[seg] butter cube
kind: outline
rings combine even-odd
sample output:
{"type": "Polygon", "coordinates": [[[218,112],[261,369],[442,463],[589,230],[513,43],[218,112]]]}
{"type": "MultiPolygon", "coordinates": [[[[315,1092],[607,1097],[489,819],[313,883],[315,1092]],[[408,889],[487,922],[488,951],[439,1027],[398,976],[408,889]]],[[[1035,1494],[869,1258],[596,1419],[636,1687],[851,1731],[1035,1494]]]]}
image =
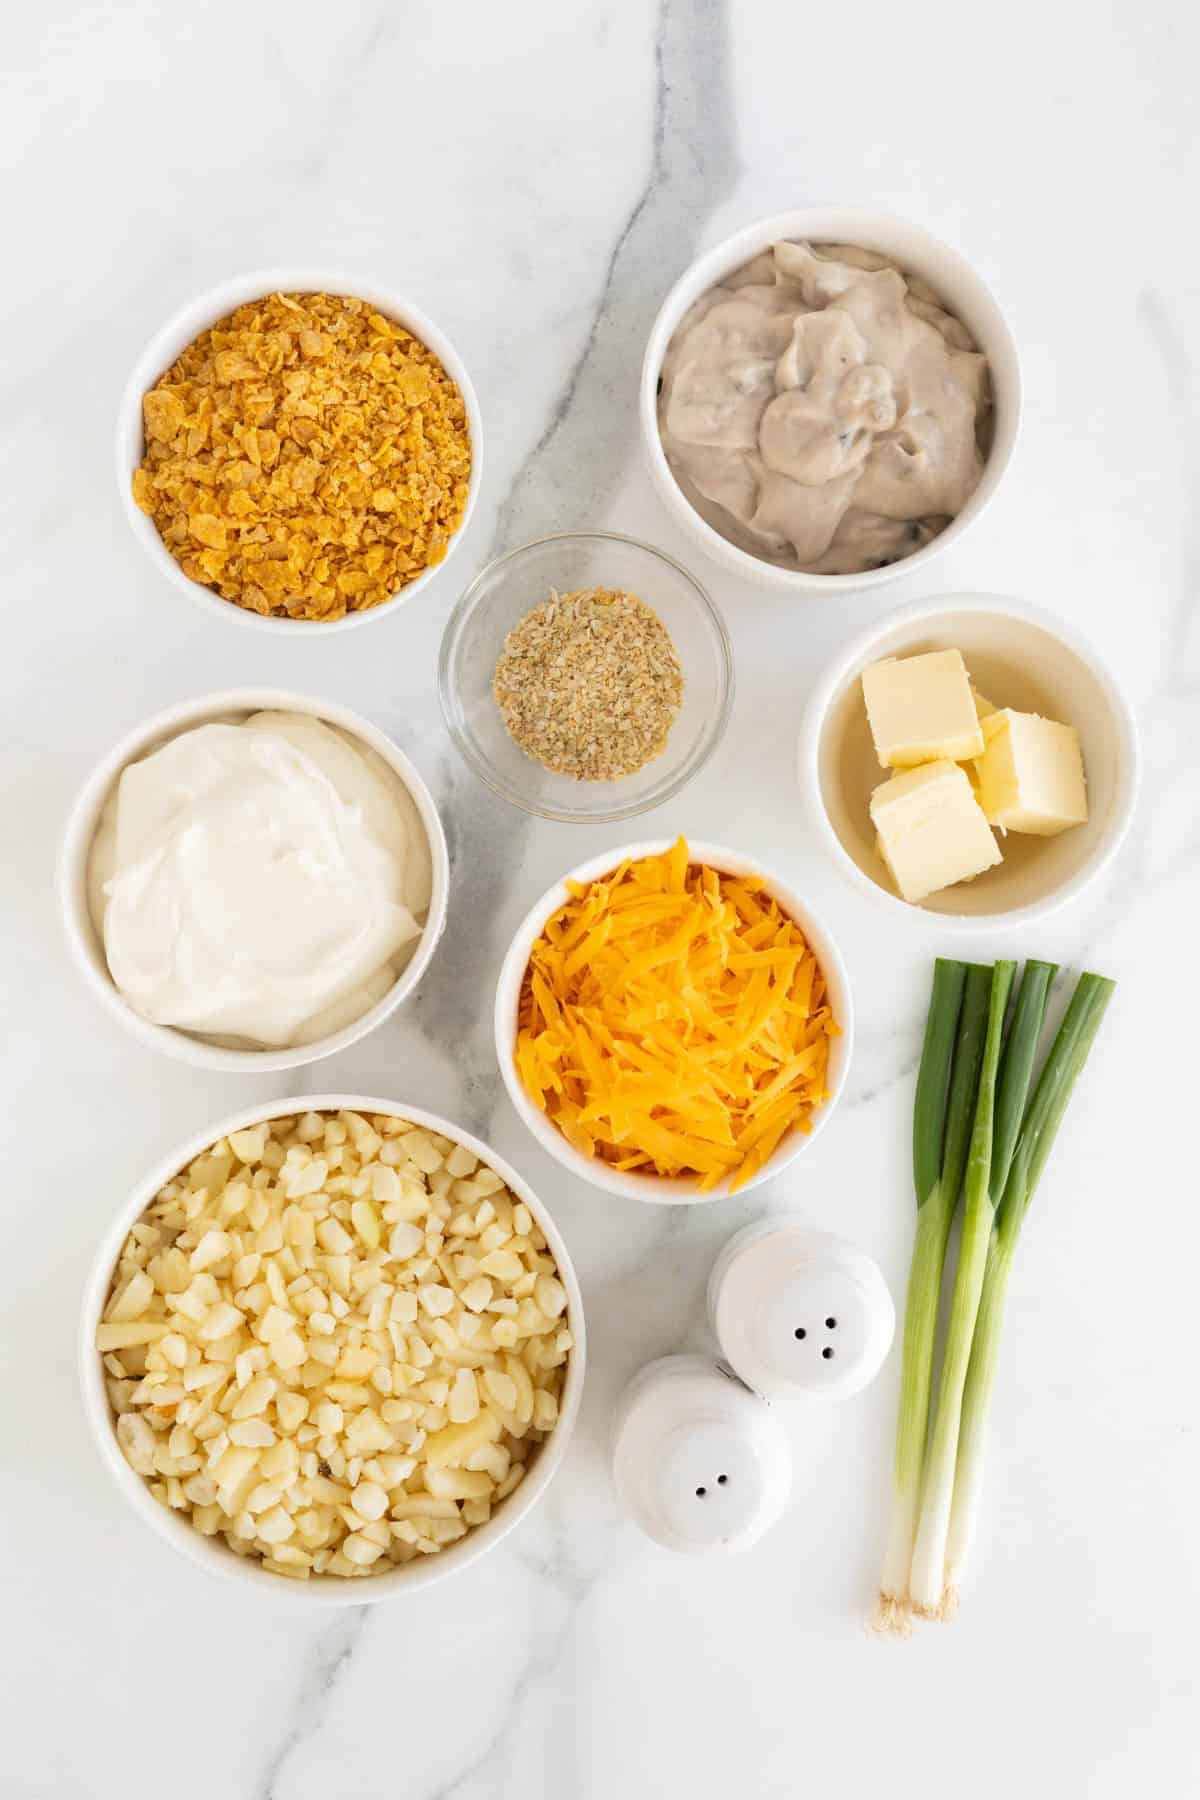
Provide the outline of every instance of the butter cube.
{"type": "Polygon", "coordinates": [[[936,760],[960,761],[983,754],[984,741],[974,698],[961,653],[956,648],[898,659],[888,658],[866,668],[861,677],[865,705],[879,763],[883,768],[910,768],[936,760]]]}
{"type": "Polygon", "coordinates": [[[990,823],[1001,829],[1049,837],[1087,820],[1088,813],[1082,756],[1077,731],[1072,727],[1033,714],[1004,709],[984,719],[985,751],[975,762],[979,802],[990,823]]]}
{"type": "Polygon", "coordinates": [[[872,792],[869,811],[877,833],[877,848],[903,898],[913,903],[959,881],[968,880],[1002,861],[1000,850],[963,768],[945,758],[894,776],[872,792]]]}
{"type": "Polygon", "coordinates": [[[995,713],[999,710],[996,706],[982,695],[972,684],[971,689],[972,698],[978,720],[982,723],[985,718],[995,713]]]}

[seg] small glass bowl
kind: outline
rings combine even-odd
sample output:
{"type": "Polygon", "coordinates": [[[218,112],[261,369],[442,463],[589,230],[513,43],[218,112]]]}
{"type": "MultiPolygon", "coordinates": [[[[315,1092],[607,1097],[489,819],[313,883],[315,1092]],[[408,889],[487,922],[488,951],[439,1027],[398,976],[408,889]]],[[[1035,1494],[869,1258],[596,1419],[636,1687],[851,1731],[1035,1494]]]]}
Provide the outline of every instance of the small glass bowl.
{"type": "Polygon", "coordinates": [[[538,539],[493,561],[478,576],[456,605],[442,640],[438,674],[439,694],[448,729],[467,763],[492,791],[530,814],[565,822],[621,821],[647,811],[680,790],[711,755],[727,724],[733,693],[732,647],[724,624],[707,591],[671,557],[629,537],[607,532],[570,532],[538,539]],[[664,750],[633,775],[609,782],[583,781],[549,771],[518,748],[505,726],[491,690],[495,668],[508,632],[552,593],[589,588],[621,589],[639,597],[657,613],[671,636],[684,675],[683,699],[664,750]]]}

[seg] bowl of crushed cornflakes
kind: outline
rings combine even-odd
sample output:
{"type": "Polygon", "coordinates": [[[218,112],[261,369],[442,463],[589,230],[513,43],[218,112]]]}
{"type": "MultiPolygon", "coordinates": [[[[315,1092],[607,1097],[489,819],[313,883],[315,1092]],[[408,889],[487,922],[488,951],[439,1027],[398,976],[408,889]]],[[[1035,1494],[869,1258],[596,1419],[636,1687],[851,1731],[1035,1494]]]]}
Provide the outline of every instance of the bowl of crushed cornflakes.
{"type": "Polygon", "coordinates": [[[284,268],[253,272],[231,279],[190,302],[156,332],[128,377],[115,434],[118,487],[131,529],[167,580],[210,611],[262,628],[302,635],[343,630],[381,616],[428,584],[460,540],[477,497],[482,467],[482,429],[477,397],[463,361],[445,334],[406,299],[370,281],[328,271],[284,268]]]}

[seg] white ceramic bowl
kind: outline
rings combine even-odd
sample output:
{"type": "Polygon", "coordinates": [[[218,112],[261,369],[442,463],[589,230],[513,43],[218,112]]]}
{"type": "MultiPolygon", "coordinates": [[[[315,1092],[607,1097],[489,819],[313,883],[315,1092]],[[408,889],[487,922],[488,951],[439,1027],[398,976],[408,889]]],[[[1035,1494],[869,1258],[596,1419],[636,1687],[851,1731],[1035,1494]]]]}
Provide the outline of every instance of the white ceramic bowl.
{"type": "Polygon", "coordinates": [[[892,612],[849,644],[819,678],[803,716],[799,748],[799,779],[815,830],[834,861],[859,890],[894,913],[936,915],[938,926],[951,932],[1020,927],[1040,921],[1083,891],[1112,861],[1130,826],[1139,783],[1139,749],[1135,719],[1115,680],[1088,643],[1067,624],[1030,605],[1000,595],[946,595],[892,612]],[[958,647],[979,690],[996,706],[1010,705],[1074,725],[1080,736],[1088,790],[1089,822],[1048,839],[1010,832],[1002,842],[1004,863],[913,906],[897,895],[876,852],[868,809],[869,793],[887,777],[875,757],[859,679],[862,669],[880,658],[958,647]]]}
{"type": "Polygon", "coordinates": [[[253,628],[307,638],[344,631],[390,615],[433,580],[448,563],[469,522],[481,482],[483,450],[482,423],[476,394],[465,366],[453,344],[437,326],[403,296],[359,276],[308,267],[282,267],[247,272],[206,291],[179,310],[155,333],[131,370],[118,410],[115,440],[116,477],[122,508],[140,545],[166,579],[214,617],[232,619],[253,628]],[[471,435],[472,465],[463,520],[449,541],[443,562],[417,576],[388,601],[331,622],[265,617],[240,606],[185,575],[164,544],[155,523],[136,506],[131,481],[144,453],[143,397],[191,341],[241,305],[274,292],[335,294],[364,299],[402,326],[434,352],[463,395],[471,435]]]}
{"type": "Polygon", "coordinates": [[[365,718],[335,703],[272,688],[244,688],[206,695],[174,705],[151,717],[125,736],[102,757],[76,797],[68,817],[60,853],[57,886],[69,949],[88,987],[118,1022],[149,1047],[201,1068],[261,1073],[282,1071],[315,1062],[359,1040],[390,1015],[415,988],[429,964],[447,921],[449,860],[443,828],[430,791],[414,765],[387,736],[365,718]],[[316,717],[363,741],[395,771],[414,801],[428,839],[432,863],[431,901],[420,941],[392,988],[371,1008],[337,1032],[302,1045],[279,1049],[243,1050],[219,1047],[183,1030],[150,1022],[131,1007],[113,983],[89,910],[87,875],[89,855],[105,802],[123,769],[182,731],[213,719],[260,710],[282,710],[316,717]]]}
{"type": "MultiPolygon", "coordinates": [[[[575,1150],[545,1114],[529,1099],[516,1069],[513,1054],[521,989],[532,948],[546,921],[568,898],[567,882],[586,883],[610,873],[622,861],[664,854],[674,841],[666,838],[638,843],[602,853],[570,871],[535,903],[518,929],[500,970],[494,1013],[496,1051],[502,1077],[515,1109],[535,1137],[569,1172],[609,1193],[657,1204],[694,1204],[721,1199],[729,1195],[729,1180],[703,1192],[698,1180],[623,1173],[575,1150]]],[[[821,920],[788,884],[753,858],[718,845],[689,839],[690,860],[731,874],[757,878],[802,930],[823,972],[840,1034],[831,1040],[828,1071],[829,1097],[813,1117],[810,1133],[788,1133],[767,1163],[736,1190],[739,1196],[779,1174],[799,1157],[829,1120],[845,1083],[853,1047],[854,1021],[849,981],[840,953],[821,920]]]]}
{"type": "Polygon", "coordinates": [[[567,1249],[550,1215],[521,1177],[488,1146],[452,1122],[423,1110],[390,1100],[334,1094],[271,1101],[222,1120],[185,1142],[156,1165],[117,1211],[97,1251],[83,1292],[78,1350],[84,1409],[103,1463],[124,1498],[149,1528],[200,1567],[260,1591],[311,1606],[333,1607],[366,1604],[402,1597],[467,1567],[502,1540],[535,1506],[563,1459],[578,1414],[583,1386],[586,1349],[582,1296],[567,1249]],[[116,1262],[128,1232],[162,1186],[221,1136],[257,1123],[309,1111],[342,1110],[395,1115],[456,1140],[489,1165],[526,1205],[544,1234],[568,1297],[567,1316],[575,1343],[568,1359],[558,1422],[530,1462],[529,1473],[489,1520],[437,1555],[361,1580],[325,1576],[300,1582],[276,1575],[207,1537],[152,1497],[144,1480],[127,1463],[119,1447],[95,1339],[116,1262]]]}
{"type": "Polygon", "coordinates": [[[958,539],[988,505],[1010,462],[1018,433],[1021,408],[1021,381],[1016,347],[1008,326],[989,288],[959,254],[923,229],[894,216],[858,208],[821,207],[786,212],[752,223],[698,257],[669,292],[652,327],[642,366],[639,408],[643,437],[652,477],[667,507],[713,558],[746,578],[796,593],[835,593],[872,587],[913,573],[958,539]],[[732,544],[701,517],[676,482],[663,449],[657,422],[658,377],[669,342],[686,311],[702,295],[775,242],[845,243],[885,254],[905,270],[924,278],[968,329],[990,363],[994,406],[994,436],[980,484],[960,513],[942,533],[921,549],[893,564],[856,574],[822,575],[780,568],[732,544]]]}

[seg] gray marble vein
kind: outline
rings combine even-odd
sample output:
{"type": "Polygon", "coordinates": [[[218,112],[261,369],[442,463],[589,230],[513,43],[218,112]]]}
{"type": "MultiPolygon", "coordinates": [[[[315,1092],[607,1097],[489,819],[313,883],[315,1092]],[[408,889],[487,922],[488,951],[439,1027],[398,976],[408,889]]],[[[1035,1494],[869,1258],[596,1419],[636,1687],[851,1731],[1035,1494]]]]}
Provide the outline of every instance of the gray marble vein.
{"type": "Polygon", "coordinates": [[[735,185],[738,171],[729,64],[729,30],[725,0],[660,0],[654,40],[654,101],[643,177],[607,258],[584,341],[566,376],[546,427],[512,482],[499,514],[496,547],[505,549],[542,533],[598,522],[618,477],[637,450],[636,395],[642,347],[667,286],[694,256],[699,231],[735,185]]]}
{"type": "Polygon", "coordinates": [[[253,1788],[253,1800],[280,1800],[280,1783],[293,1759],[299,1755],[324,1724],[337,1691],[349,1676],[356,1651],[361,1647],[373,1609],[368,1606],[347,1609],[336,1616],[335,1623],[319,1633],[306,1657],[300,1681],[278,1737],[269,1752],[253,1788]]]}
{"type": "MultiPolygon", "coordinates": [[[[728,32],[724,0],[660,0],[653,43],[655,77],[644,173],[601,271],[587,335],[563,377],[549,420],[512,481],[499,510],[493,548],[505,550],[547,531],[600,524],[619,478],[637,451],[635,401],[641,346],[672,274],[686,266],[705,221],[729,191],[736,176],[735,130],[729,89],[728,32]]],[[[511,888],[530,825],[508,805],[487,795],[451,752],[442,765],[452,796],[449,815],[452,860],[458,866],[468,852],[473,865],[475,906],[452,916],[439,958],[454,971],[454,984],[437,995],[437,1027],[454,1048],[470,1115],[482,1126],[496,1085],[489,1016],[477,1004],[497,948],[487,926],[511,888]],[[469,853],[461,834],[469,830],[469,853]]]]}

